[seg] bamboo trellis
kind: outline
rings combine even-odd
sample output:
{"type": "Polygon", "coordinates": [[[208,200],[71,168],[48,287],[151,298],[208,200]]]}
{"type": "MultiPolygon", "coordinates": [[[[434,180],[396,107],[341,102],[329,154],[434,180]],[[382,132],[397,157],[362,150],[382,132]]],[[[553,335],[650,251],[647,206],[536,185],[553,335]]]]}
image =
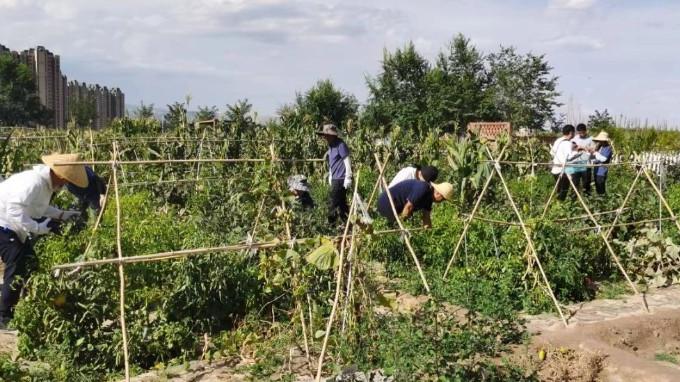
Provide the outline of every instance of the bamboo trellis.
{"type": "MultiPolygon", "coordinates": [[[[603,166],[609,167],[618,166],[631,166],[637,170],[636,175],[620,207],[616,210],[593,213],[590,209],[570,176],[565,174],[566,163],[564,164],[542,212],[541,219],[545,219],[552,201],[556,194],[561,177],[566,176],[572,190],[575,194],[579,203],[587,214],[578,218],[588,218],[595,226],[570,230],[570,232],[577,232],[589,230],[594,230],[600,235],[607,250],[634,293],[641,298],[641,303],[646,312],[650,312],[644,297],[630,278],[615,252],[610,242],[610,237],[614,228],[624,226],[664,221],[673,221],[680,233],[680,223],[665,198],[649,172],[653,168],[649,164],[658,162],[658,160],[648,161],[643,157],[637,156],[630,162],[621,162],[604,165],[582,164],[569,164],[569,167],[582,167],[591,168],[603,166]],[[652,188],[670,217],[666,218],[647,219],[624,223],[618,223],[618,220],[624,211],[628,209],[627,205],[640,179],[642,174],[652,188]],[[600,224],[596,216],[614,214],[613,223],[604,225],[600,224]],[[605,233],[602,228],[609,228],[605,233]]],[[[554,166],[554,163],[546,163],[522,161],[505,161],[501,160],[505,147],[495,159],[489,149],[485,147],[489,160],[484,161],[493,165],[494,171],[488,176],[471,212],[465,216],[463,230],[445,270],[444,277],[446,277],[473,220],[481,221],[493,224],[521,227],[527,241],[525,256],[531,254],[539,269],[549,295],[562,319],[564,325],[568,327],[568,322],[563,314],[559,303],[553,293],[546,275],[539,260],[529,231],[516,206],[503,177],[501,169],[502,164],[513,165],[548,166],[554,166]],[[518,222],[501,221],[477,216],[481,202],[487,191],[492,179],[497,173],[506,195],[516,215],[518,222]]],[[[565,222],[578,219],[572,217],[565,219],[555,219],[554,222],[565,222]]]]}
{"type": "MultiPolygon", "coordinates": [[[[273,151],[271,158],[211,158],[119,161],[118,141],[113,141],[113,158],[108,161],[82,161],[56,164],[61,165],[79,164],[86,165],[104,165],[111,166],[116,208],[116,235],[117,257],[113,258],[82,261],[55,266],[54,269],[67,269],[114,264],[118,266],[120,282],[120,318],[123,342],[126,381],[129,381],[130,373],[128,346],[128,335],[125,320],[125,280],[124,265],[142,262],[160,261],[221,252],[248,251],[255,249],[267,249],[308,242],[312,238],[293,239],[290,230],[287,228],[287,241],[275,240],[263,242],[254,242],[255,233],[264,202],[261,202],[249,242],[208,248],[200,248],[126,257],[122,254],[121,239],[121,213],[118,176],[118,170],[127,165],[177,164],[184,163],[252,163],[275,162],[319,162],[325,159],[285,159],[277,158],[273,151]]],[[[501,164],[515,164],[522,163],[534,165],[543,165],[539,163],[500,161],[507,145],[495,159],[487,147],[489,162],[493,164],[493,170],[489,175],[471,213],[466,217],[463,231],[445,271],[446,276],[468,230],[472,220],[485,221],[489,223],[515,225],[521,227],[527,242],[527,248],[540,270],[546,289],[554,304],[565,326],[568,324],[538,257],[530,231],[514,201],[501,170],[501,164]],[[498,178],[519,222],[503,222],[476,216],[484,195],[488,190],[494,175],[498,178]]],[[[389,156],[381,163],[380,158],[374,154],[379,176],[369,199],[369,207],[381,183],[386,191],[400,229],[377,231],[370,235],[397,234],[402,235],[418,271],[422,282],[428,294],[430,289],[415,252],[410,242],[410,233],[419,229],[406,229],[399,218],[384,177],[385,170],[389,156]]],[[[626,205],[634,186],[642,174],[650,182],[671,216],[680,231],[680,224],[652,179],[646,167],[641,166],[636,178],[620,208],[607,213],[616,213],[615,219],[606,235],[600,229],[607,226],[600,225],[594,217],[605,213],[591,213],[574,184],[570,181],[589,217],[595,225],[592,229],[598,229],[612,256],[619,262],[608,241],[610,235],[626,205]]],[[[317,366],[317,380],[320,378],[325,350],[338,302],[338,297],[341,286],[345,248],[349,239],[349,253],[355,251],[356,238],[369,233],[359,233],[353,228],[350,235],[347,224],[344,234],[334,239],[340,239],[340,263],[337,277],[338,281],[333,311],[328,319],[324,342],[317,366]]],[[[624,269],[619,267],[635,292],[639,293],[630,280],[624,269]]],[[[306,334],[303,309],[300,308],[301,321],[306,334]]],[[[305,350],[309,361],[309,350],[305,338],[305,350]]],[[[640,162],[611,164],[613,165],[640,164],[640,162]]],[[[353,196],[351,211],[356,209],[355,201],[353,196]]],[[[549,199],[553,198],[557,187],[557,183],[549,199]]],[[[357,193],[358,181],[356,182],[353,195],[357,193]]],[[[544,216],[549,207],[547,202],[544,216]]]]}

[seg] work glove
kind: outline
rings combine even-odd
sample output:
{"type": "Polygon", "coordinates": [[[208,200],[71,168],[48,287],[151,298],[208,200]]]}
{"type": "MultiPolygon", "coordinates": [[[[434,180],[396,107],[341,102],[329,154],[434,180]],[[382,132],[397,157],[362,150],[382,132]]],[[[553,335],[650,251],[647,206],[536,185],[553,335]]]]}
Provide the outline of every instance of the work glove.
{"type": "Polygon", "coordinates": [[[352,179],[349,177],[345,177],[343,184],[343,187],[348,190],[349,190],[352,184],[352,179]]]}
{"type": "Polygon", "coordinates": [[[329,185],[332,185],[332,173],[329,172],[328,179],[329,185]]]}
{"type": "Polygon", "coordinates": [[[45,235],[50,233],[61,234],[61,223],[57,221],[48,218],[38,224],[38,230],[37,235],[45,235]]]}
{"type": "Polygon", "coordinates": [[[61,215],[61,220],[66,221],[70,219],[75,217],[79,217],[81,214],[81,212],[79,211],[70,210],[68,211],[63,211],[63,213],[61,215]]]}

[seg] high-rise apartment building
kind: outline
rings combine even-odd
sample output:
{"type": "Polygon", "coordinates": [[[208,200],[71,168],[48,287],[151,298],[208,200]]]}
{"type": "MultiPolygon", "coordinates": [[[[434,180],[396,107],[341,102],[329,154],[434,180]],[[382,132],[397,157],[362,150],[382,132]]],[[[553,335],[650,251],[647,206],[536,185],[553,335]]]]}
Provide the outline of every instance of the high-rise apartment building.
{"type": "Polygon", "coordinates": [[[0,53],[10,53],[18,60],[30,68],[36,83],[37,93],[43,106],[52,111],[53,115],[50,126],[55,127],[65,127],[67,123],[73,116],[70,107],[73,102],[87,100],[95,103],[96,116],[92,123],[92,127],[97,129],[105,127],[115,118],[121,118],[125,115],[124,100],[124,95],[120,89],[110,90],[99,85],[92,85],[80,84],[76,81],[68,82],[67,78],[61,71],[61,61],[59,56],[54,54],[42,46],[25,50],[20,53],[10,51],[5,45],[0,45],[0,53]]]}

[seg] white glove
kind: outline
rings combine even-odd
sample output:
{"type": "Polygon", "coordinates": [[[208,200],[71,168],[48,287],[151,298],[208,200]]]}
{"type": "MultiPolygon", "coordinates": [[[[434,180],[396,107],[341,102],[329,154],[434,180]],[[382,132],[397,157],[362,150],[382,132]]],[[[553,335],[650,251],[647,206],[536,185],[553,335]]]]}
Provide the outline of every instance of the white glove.
{"type": "Polygon", "coordinates": [[[345,177],[343,184],[343,186],[345,189],[349,189],[350,188],[352,184],[352,180],[351,177],[345,177]]]}
{"type": "Polygon", "coordinates": [[[332,173],[329,172],[328,179],[329,185],[332,185],[332,173]]]}
{"type": "Polygon", "coordinates": [[[47,226],[47,224],[52,220],[49,218],[45,219],[45,220],[38,224],[38,230],[37,234],[40,235],[45,235],[50,233],[50,227],[47,226]]]}
{"type": "Polygon", "coordinates": [[[74,217],[77,217],[81,215],[81,212],[77,211],[70,210],[68,211],[63,211],[60,217],[61,220],[66,221],[74,217]]]}
{"type": "Polygon", "coordinates": [[[107,197],[106,195],[102,194],[99,199],[101,209],[105,205],[107,197]]]}

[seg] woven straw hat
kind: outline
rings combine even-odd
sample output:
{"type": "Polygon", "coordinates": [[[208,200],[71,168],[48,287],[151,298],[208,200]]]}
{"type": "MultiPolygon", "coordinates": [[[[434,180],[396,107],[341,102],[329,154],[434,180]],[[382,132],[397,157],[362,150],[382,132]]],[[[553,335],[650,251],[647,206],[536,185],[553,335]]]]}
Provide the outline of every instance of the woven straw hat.
{"type": "Polygon", "coordinates": [[[597,136],[593,138],[593,141],[604,141],[609,142],[610,140],[607,132],[603,131],[601,131],[597,136]]]}
{"type": "Polygon", "coordinates": [[[84,165],[56,165],[60,163],[77,162],[81,160],[80,156],[77,154],[52,154],[50,155],[46,155],[41,158],[44,164],[48,166],[55,174],[78,187],[84,188],[88,186],[88,179],[84,165]]]}
{"type": "Polygon", "coordinates": [[[447,200],[450,201],[453,199],[454,193],[453,185],[447,182],[443,182],[445,183],[432,183],[432,187],[447,200]]]}

